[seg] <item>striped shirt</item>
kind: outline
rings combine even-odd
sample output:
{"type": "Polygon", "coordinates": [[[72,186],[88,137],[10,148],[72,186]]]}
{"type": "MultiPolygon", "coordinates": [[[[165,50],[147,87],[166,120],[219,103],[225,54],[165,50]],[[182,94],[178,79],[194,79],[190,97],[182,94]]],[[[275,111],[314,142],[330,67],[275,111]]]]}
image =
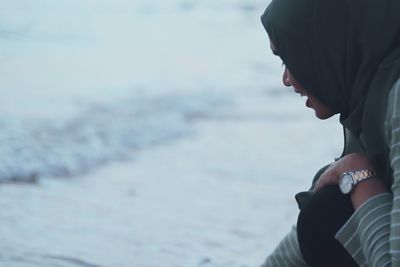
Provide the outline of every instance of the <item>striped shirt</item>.
{"type": "MultiPolygon", "coordinates": [[[[387,112],[385,122],[385,134],[387,143],[390,147],[390,160],[393,171],[393,178],[392,193],[388,193],[380,194],[371,198],[358,208],[351,217],[337,233],[336,237],[339,241],[361,267],[395,267],[400,266],[400,80],[398,80],[393,87],[389,94],[387,112]]],[[[296,229],[294,226],[290,233],[281,241],[273,252],[260,267],[308,267],[301,255],[297,239],[297,234],[296,229]]]]}
{"type": "Polygon", "coordinates": [[[297,239],[297,231],[295,225],[290,232],[286,235],[278,245],[273,252],[260,267],[307,267],[307,265],[303,259],[300,250],[297,239]]]}

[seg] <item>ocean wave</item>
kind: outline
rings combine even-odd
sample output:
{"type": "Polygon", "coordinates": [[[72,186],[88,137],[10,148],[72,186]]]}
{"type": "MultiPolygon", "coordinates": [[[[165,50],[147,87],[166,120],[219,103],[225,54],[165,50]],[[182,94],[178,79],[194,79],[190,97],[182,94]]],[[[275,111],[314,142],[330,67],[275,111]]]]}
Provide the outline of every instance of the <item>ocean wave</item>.
{"type": "Polygon", "coordinates": [[[135,151],[180,138],[193,134],[192,121],[203,116],[224,102],[223,98],[212,94],[180,95],[169,94],[155,97],[136,97],[110,104],[98,104],[83,108],[73,117],[65,120],[0,117],[0,139],[2,144],[0,151],[0,182],[34,182],[42,176],[60,177],[75,175],[92,169],[113,160],[131,159],[135,151]]]}

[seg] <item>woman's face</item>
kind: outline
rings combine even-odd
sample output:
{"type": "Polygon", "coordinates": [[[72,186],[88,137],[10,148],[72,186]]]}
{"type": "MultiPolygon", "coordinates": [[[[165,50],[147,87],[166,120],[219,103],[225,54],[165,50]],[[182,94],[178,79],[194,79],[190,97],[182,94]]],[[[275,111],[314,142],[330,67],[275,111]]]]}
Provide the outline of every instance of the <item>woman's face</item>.
{"type": "MultiPolygon", "coordinates": [[[[315,112],[316,117],[323,120],[331,117],[336,114],[332,111],[332,110],[322,103],[316,98],[305,90],[301,84],[295,80],[295,79],[291,74],[285,65],[285,67],[282,79],[283,84],[288,87],[293,87],[296,94],[297,92],[302,98],[303,96],[307,97],[306,104],[307,107],[312,108],[315,112]]],[[[272,51],[277,56],[277,52],[272,42],[270,42],[270,46],[272,51]]]]}
{"type": "Polygon", "coordinates": [[[315,112],[315,116],[320,119],[327,119],[333,116],[334,112],[329,108],[322,103],[316,98],[305,90],[294,78],[291,74],[289,70],[285,67],[285,69],[283,75],[283,84],[288,87],[293,87],[295,92],[299,94],[302,98],[303,96],[307,97],[306,104],[307,107],[312,108],[315,112]]]}

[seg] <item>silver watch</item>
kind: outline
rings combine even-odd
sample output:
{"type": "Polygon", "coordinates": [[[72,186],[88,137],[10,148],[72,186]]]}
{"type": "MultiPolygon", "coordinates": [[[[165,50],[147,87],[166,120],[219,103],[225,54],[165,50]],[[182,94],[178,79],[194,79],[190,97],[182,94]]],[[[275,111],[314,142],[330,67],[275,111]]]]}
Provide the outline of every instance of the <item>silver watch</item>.
{"type": "Polygon", "coordinates": [[[372,169],[367,169],[365,170],[360,170],[356,171],[346,172],[341,175],[339,179],[339,187],[342,193],[345,194],[349,194],[354,188],[357,184],[367,179],[373,178],[376,177],[376,171],[372,169]]]}

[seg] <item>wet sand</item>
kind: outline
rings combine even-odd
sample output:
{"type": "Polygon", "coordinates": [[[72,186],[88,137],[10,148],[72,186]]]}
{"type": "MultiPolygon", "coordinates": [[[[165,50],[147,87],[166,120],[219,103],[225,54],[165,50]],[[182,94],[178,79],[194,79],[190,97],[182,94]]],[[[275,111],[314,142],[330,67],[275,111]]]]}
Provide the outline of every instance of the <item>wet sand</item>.
{"type": "Polygon", "coordinates": [[[38,184],[1,184],[0,189],[0,241],[0,267],[45,267],[64,266],[106,267],[211,266],[258,266],[296,220],[297,207],[292,195],[307,188],[315,169],[332,159],[341,149],[340,131],[334,120],[321,123],[310,116],[310,111],[296,112],[289,109],[290,101],[286,101],[287,111],[271,113],[271,107],[265,106],[263,97],[254,95],[240,100],[235,107],[194,121],[195,135],[137,153],[136,160],[110,164],[92,173],[68,179],[45,178],[40,180],[38,184]]]}

